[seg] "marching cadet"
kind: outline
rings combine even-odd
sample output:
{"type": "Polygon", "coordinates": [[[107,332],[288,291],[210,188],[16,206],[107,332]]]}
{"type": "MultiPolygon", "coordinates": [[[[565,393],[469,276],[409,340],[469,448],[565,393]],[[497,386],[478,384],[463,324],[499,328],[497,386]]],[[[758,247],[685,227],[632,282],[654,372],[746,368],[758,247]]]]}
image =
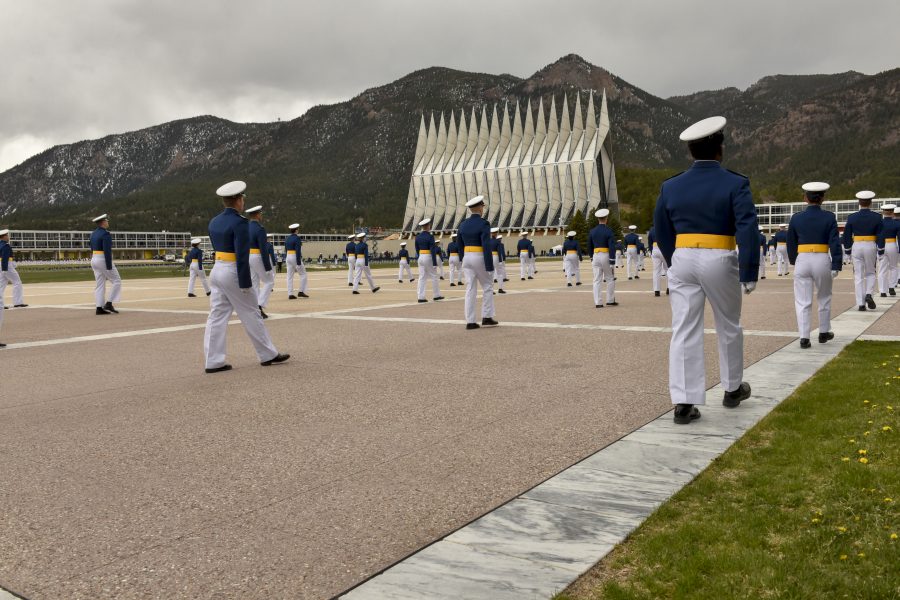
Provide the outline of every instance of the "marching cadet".
{"type": "MultiPolygon", "coordinates": [[[[536,253],[532,239],[528,239],[529,251],[529,266],[530,272],[532,277],[536,276],[538,271],[536,267],[536,253]]],[[[535,233],[534,229],[531,233],[531,238],[535,238],[535,233]]]]}
{"type": "Polygon", "coordinates": [[[760,249],[760,263],[759,280],[766,279],[766,264],[767,242],[767,238],[763,232],[763,228],[762,226],[759,227],[760,249]]]}
{"type": "MultiPolygon", "coordinates": [[[[5,291],[7,282],[13,286],[13,308],[23,308],[29,306],[24,301],[24,292],[21,280],[16,268],[12,247],[9,243],[9,230],[5,229],[0,232],[0,266],[0,283],[5,291]]],[[[0,291],[0,297],[2,297],[4,291],[0,291]]]]}
{"type": "Polygon", "coordinates": [[[779,224],[779,231],[775,233],[776,250],[777,272],[778,276],[785,276],[789,275],[789,262],[787,250],[787,224],[779,224]]]}
{"type": "Polygon", "coordinates": [[[345,248],[345,254],[347,255],[348,263],[348,286],[353,286],[353,281],[355,277],[356,267],[356,257],[355,253],[356,243],[356,234],[351,234],[347,239],[349,240],[345,248]]]}
{"type": "Polygon", "coordinates": [[[494,318],[495,314],[493,292],[493,275],[494,267],[491,249],[491,228],[489,222],[482,217],[485,205],[483,196],[476,196],[467,202],[466,206],[471,211],[471,215],[461,223],[458,229],[458,238],[462,254],[463,267],[466,272],[466,283],[465,306],[466,329],[476,329],[482,326],[495,326],[499,324],[494,318]],[[477,300],[477,289],[480,284],[482,291],[482,321],[480,326],[476,321],[475,305],[477,300]]]}
{"type": "Polygon", "coordinates": [[[119,301],[121,294],[121,279],[117,270],[113,264],[112,255],[112,237],[108,230],[109,224],[108,215],[104,214],[92,220],[98,225],[90,237],[90,245],[92,252],[91,264],[95,278],[95,292],[96,315],[103,315],[111,313],[118,313],[113,304],[119,301]],[[106,294],[106,285],[107,281],[111,283],[112,289],[109,300],[105,302],[106,294]]]}
{"type": "Polygon", "coordinates": [[[787,250],[790,262],[794,267],[794,286],[795,306],[800,336],[800,348],[810,348],[811,310],[814,288],[817,292],[819,324],[818,343],[825,343],[835,337],[830,326],[832,291],[832,280],[836,278],[842,268],[842,252],[835,214],[820,208],[830,184],[822,182],[808,182],[802,186],[808,207],[804,211],[793,215],[790,220],[787,238],[787,250]]]}
{"type": "Polygon", "coordinates": [[[264,309],[267,305],[275,283],[274,272],[267,249],[267,234],[261,224],[262,214],[262,206],[258,205],[245,211],[249,222],[248,230],[249,234],[250,250],[249,262],[251,273],[253,290],[257,293],[257,301],[260,314],[264,320],[269,318],[264,309]]]}
{"type": "Polygon", "coordinates": [[[567,285],[568,287],[572,287],[571,279],[574,278],[579,286],[582,284],[580,274],[580,263],[582,256],[580,246],[575,238],[577,231],[567,231],[567,238],[564,242],[562,247],[563,255],[563,263],[567,285]]]}
{"type": "Polygon", "coordinates": [[[531,272],[530,253],[531,253],[531,245],[528,239],[529,232],[523,230],[520,234],[520,239],[517,244],[517,252],[519,257],[520,267],[520,277],[523,282],[526,278],[533,279],[533,276],[531,272]]]}
{"type": "Polygon", "coordinates": [[[462,268],[460,259],[460,255],[456,233],[452,233],[450,236],[451,240],[447,248],[449,266],[450,282],[450,286],[462,285],[462,268]]]}
{"type": "MultiPolygon", "coordinates": [[[[8,244],[9,236],[9,229],[0,230],[0,263],[2,263],[2,272],[0,272],[0,330],[2,330],[2,325],[4,317],[3,311],[7,308],[4,302],[5,290],[9,280],[7,277],[9,266],[12,261],[12,253],[10,245],[8,244]]],[[[0,348],[6,347],[6,343],[0,343],[0,348]]]]}
{"type": "Polygon", "coordinates": [[[758,223],[748,178],[722,168],[725,117],[711,117],[694,124],[681,133],[680,139],[686,142],[695,162],[688,170],[665,181],[662,185],[654,213],[656,239],[669,266],[668,276],[673,329],[670,350],[669,384],[675,423],[686,424],[701,416],[697,406],[705,403],[704,330],[704,306],[707,299],[714,310],[724,407],[734,408],[751,395],[750,385],[743,381],[743,331],[740,323],[742,295],[751,293],[756,287],[758,271],[758,223]],[[736,243],[741,252],[735,254],[736,243]]]}
{"type": "Polygon", "coordinates": [[[770,238],[768,242],[768,257],[770,266],[774,266],[776,263],[776,249],[777,243],[775,234],[773,233],[770,238]]]}
{"type": "Polygon", "coordinates": [[[266,248],[265,250],[269,257],[270,263],[273,268],[272,272],[273,280],[273,288],[274,290],[275,277],[276,273],[280,272],[280,268],[278,264],[278,259],[273,241],[274,237],[274,234],[267,234],[266,239],[266,248]]]}
{"type": "Polygon", "coordinates": [[[637,262],[637,271],[645,271],[645,266],[644,262],[646,255],[646,246],[644,245],[642,236],[638,235],[637,262]]]}
{"type": "Polygon", "coordinates": [[[885,203],[882,207],[883,225],[878,241],[879,253],[881,257],[878,267],[878,281],[880,297],[893,296],[897,295],[894,288],[897,282],[898,256],[898,246],[897,241],[900,234],[900,221],[894,219],[895,205],[885,203]]]}
{"type": "MultiPolygon", "coordinates": [[[[398,282],[402,283],[404,273],[405,271],[410,283],[414,281],[409,263],[409,253],[406,247],[408,242],[401,242],[400,246],[401,248],[398,253],[399,263],[398,282]]],[[[451,264],[451,278],[452,276],[452,262],[451,264]]]]}
{"type": "Polygon", "coordinates": [[[881,216],[869,209],[876,193],[870,191],[860,191],[856,195],[861,209],[847,218],[843,234],[843,245],[846,252],[850,253],[853,262],[856,298],[857,306],[859,311],[871,310],[877,308],[872,296],[875,286],[875,273],[878,241],[883,225],[881,216]]]}
{"type": "Polygon", "coordinates": [[[615,282],[614,269],[616,257],[615,251],[615,237],[612,229],[607,226],[607,222],[610,211],[606,209],[600,209],[594,213],[600,223],[589,232],[588,241],[588,253],[592,255],[593,289],[595,308],[602,308],[604,304],[601,293],[602,281],[606,279],[606,304],[610,306],[616,306],[615,295],[615,282]]]}
{"type": "Polygon", "coordinates": [[[418,223],[422,230],[415,238],[415,248],[417,253],[418,275],[417,297],[419,303],[427,302],[425,295],[426,282],[430,280],[432,284],[434,301],[444,299],[440,292],[438,276],[436,271],[435,242],[434,236],[430,233],[431,219],[427,218],[418,223]]]}
{"type": "Polygon", "coordinates": [[[285,239],[285,249],[286,255],[285,259],[287,270],[287,286],[289,295],[288,300],[300,298],[308,298],[307,292],[308,277],[302,256],[302,241],[298,233],[299,229],[299,223],[294,223],[289,226],[290,235],[285,239]],[[299,274],[299,290],[296,296],[294,293],[294,280],[295,274],[299,274]]]}
{"type": "Polygon", "coordinates": [[[635,232],[637,228],[635,225],[628,225],[629,233],[625,235],[623,241],[626,252],[626,272],[629,280],[638,279],[637,268],[637,247],[639,240],[635,232]]]}
{"type": "Polygon", "coordinates": [[[505,250],[502,245],[501,240],[502,236],[499,235],[499,227],[490,228],[491,237],[490,246],[494,267],[493,276],[493,283],[498,283],[498,293],[502,294],[506,294],[503,285],[505,273],[505,250]]]}
{"type": "MultiPolygon", "coordinates": [[[[653,280],[653,289],[655,297],[660,297],[660,278],[666,275],[666,263],[656,241],[655,228],[651,226],[648,235],[648,242],[650,246],[653,272],[652,276],[653,280]]],[[[669,295],[668,283],[665,295],[669,295]]]]}
{"type": "Polygon", "coordinates": [[[191,242],[192,247],[185,259],[189,268],[189,274],[188,297],[197,297],[194,293],[196,280],[199,278],[205,291],[207,296],[211,296],[211,290],[204,271],[203,264],[203,252],[200,248],[201,238],[193,238],[191,242]]]}
{"type": "Polygon", "coordinates": [[[362,232],[357,234],[357,243],[355,247],[356,261],[356,274],[354,278],[353,294],[359,294],[358,287],[363,275],[365,275],[370,286],[372,293],[378,292],[381,286],[375,286],[369,265],[369,259],[368,246],[366,242],[366,233],[362,232]]]}
{"type": "Polygon", "coordinates": [[[444,254],[441,244],[440,240],[435,240],[434,250],[433,254],[435,259],[435,269],[436,274],[440,280],[444,280],[444,254]]]}
{"type": "Polygon", "coordinates": [[[226,338],[228,325],[232,312],[236,312],[248,336],[253,344],[261,365],[266,366],[286,361],[291,355],[279,353],[274,346],[263,322],[256,295],[253,289],[250,265],[250,237],[248,220],[240,214],[244,207],[246,183],[239,181],[233,181],[220,187],[215,193],[223,199],[224,210],[209,222],[210,241],[215,252],[216,261],[210,274],[212,293],[210,304],[210,312],[205,329],[204,342],[206,374],[231,370],[231,365],[226,363],[226,338]]]}

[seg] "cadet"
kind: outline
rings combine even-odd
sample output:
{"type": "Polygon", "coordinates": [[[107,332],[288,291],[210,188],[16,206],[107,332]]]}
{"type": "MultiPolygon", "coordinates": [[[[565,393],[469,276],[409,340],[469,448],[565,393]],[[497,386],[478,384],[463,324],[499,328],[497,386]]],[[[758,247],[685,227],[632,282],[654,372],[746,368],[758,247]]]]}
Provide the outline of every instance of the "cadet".
{"type": "Polygon", "coordinates": [[[444,254],[443,250],[440,245],[442,243],[438,240],[435,240],[434,244],[434,248],[433,255],[435,259],[435,272],[439,279],[440,280],[444,280],[444,254]]]}
{"type": "Polygon", "coordinates": [[[117,270],[113,264],[112,257],[112,237],[108,230],[109,223],[107,213],[92,220],[98,226],[91,235],[90,244],[92,255],[91,265],[95,276],[95,292],[96,315],[103,315],[111,313],[118,313],[113,304],[119,301],[121,294],[121,279],[117,270]],[[108,280],[112,285],[112,290],[108,301],[105,301],[106,295],[106,284],[108,280]]]}
{"type": "Polygon", "coordinates": [[[645,271],[645,265],[644,263],[646,255],[646,246],[644,245],[642,236],[638,235],[638,251],[637,255],[638,259],[637,264],[638,268],[636,269],[639,271],[645,271]]]}
{"type": "Polygon", "coordinates": [[[775,233],[776,250],[777,274],[779,276],[785,276],[789,275],[789,260],[787,252],[787,224],[779,224],[779,231],[775,233]]]}
{"type": "Polygon", "coordinates": [[[654,213],[656,239],[669,266],[668,276],[673,330],[670,348],[669,384],[676,424],[685,424],[701,416],[696,406],[704,404],[706,389],[704,359],[704,304],[708,299],[715,315],[721,382],[724,391],[723,406],[735,408],[752,393],[749,384],[743,381],[743,332],[740,322],[742,298],[741,291],[748,295],[755,289],[758,271],[758,223],[748,178],[722,168],[725,117],[712,117],[694,124],[681,133],[680,139],[686,142],[695,161],[690,169],[665,181],[662,185],[654,213]],[[735,254],[735,243],[741,251],[735,254]]]}
{"type": "Polygon", "coordinates": [[[767,242],[767,238],[763,232],[763,228],[762,226],[759,227],[760,249],[760,264],[759,279],[766,279],[766,264],[767,242]]]}
{"type": "Polygon", "coordinates": [[[349,240],[345,248],[345,252],[348,260],[348,286],[353,286],[353,281],[355,277],[356,267],[356,258],[355,254],[356,242],[356,234],[351,234],[347,239],[349,240]]]}
{"type": "Polygon", "coordinates": [[[273,267],[270,261],[270,257],[267,251],[267,234],[261,224],[262,212],[262,206],[258,205],[245,211],[249,222],[248,233],[249,231],[250,255],[249,262],[252,280],[252,285],[257,295],[257,301],[260,314],[264,320],[269,317],[264,310],[274,287],[275,281],[273,267]]]}
{"type": "Polygon", "coordinates": [[[876,193],[870,191],[860,191],[856,195],[861,209],[847,218],[843,234],[843,245],[846,251],[851,254],[854,271],[856,301],[859,311],[875,309],[876,305],[872,296],[875,286],[875,273],[878,242],[878,238],[881,233],[883,225],[881,216],[869,209],[876,193]]]}
{"type": "Polygon", "coordinates": [[[898,277],[898,246],[897,241],[900,234],[900,221],[894,219],[895,205],[885,203],[882,207],[883,215],[883,224],[878,243],[881,259],[878,266],[878,280],[880,296],[885,298],[887,295],[896,296],[895,287],[898,277]]]}
{"type": "MultiPolygon", "coordinates": [[[[2,268],[0,268],[0,282],[5,290],[7,282],[13,286],[13,304],[14,308],[23,308],[29,306],[24,301],[23,286],[19,275],[16,268],[12,247],[9,243],[9,230],[5,229],[0,232],[0,263],[2,263],[2,268]]],[[[0,298],[4,292],[0,291],[0,298]]]]}
{"type": "Polygon", "coordinates": [[[490,248],[494,265],[493,283],[497,283],[499,288],[497,293],[506,294],[503,285],[505,274],[505,250],[500,240],[503,237],[499,235],[499,227],[490,228],[491,237],[490,244],[490,248]]]}
{"type": "Polygon", "coordinates": [[[307,292],[308,278],[302,256],[302,241],[298,234],[299,228],[299,223],[294,223],[289,226],[290,235],[285,239],[285,249],[286,255],[285,259],[287,270],[287,286],[289,295],[288,300],[300,298],[308,298],[307,292]],[[294,294],[294,280],[295,274],[299,274],[299,290],[296,296],[294,294]]]}
{"type": "MultiPolygon", "coordinates": [[[[655,297],[660,297],[660,281],[661,277],[666,275],[666,263],[656,241],[655,228],[651,226],[648,235],[648,242],[650,246],[653,272],[652,276],[653,280],[653,289],[655,297]]],[[[669,295],[668,283],[665,295],[669,295]]]]}
{"type": "Polygon", "coordinates": [[[450,286],[462,285],[462,270],[458,245],[458,241],[456,240],[457,234],[453,233],[450,237],[451,239],[447,249],[449,265],[450,286]]]}
{"type": "MultiPolygon", "coordinates": [[[[8,282],[7,275],[12,258],[11,248],[8,243],[9,237],[9,229],[0,230],[0,263],[2,263],[2,272],[0,272],[0,330],[2,330],[2,325],[4,317],[3,310],[7,309],[4,303],[5,290],[8,282]]],[[[6,347],[6,343],[0,343],[0,348],[6,347]]]]}
{"type": "Polygon", "coordinates": [[[210,302],[210,312],[205,329],[204,346],[206,361],[206,374],[230,370],[232,366],[225,363],[227,329],[232,312],[236,312],[255,349],[262,366],[267,366],[287,360],[290,355],[279,353],[274,346],[263,322],[256,295],[253,289],[249,263],[250,255],[249,223],[240,213],[244,207],[244,192],[247,185],[241,181],[233,181],[220,187],[215,194],[223,198],[224,210],[209,222],[210,241],[215,252],[216,260],[210,275],[212,294],[210,302]]]}
{"type": "Polygon", "coordinates": [[[819,343],[825,343],[835,337],[830,325],[832,292],[832,281],[842,269],[842,253],[835,214],[820,208],[830,184],[822,182],[810,182],[802,185],[808,206],[805,211],[793,215],[790,220],[787,238],[787,250],[791,264],[795,266],[794,277],[795,306],[800,336],[800,348],[810,348],[811,310],[814,287],[817,291],[817,298],[819,322],[819,343]]]}
{"type": "MultiPolygon", "coordinates": [[[[529,267],[532,277],[536,276],[538,271],[536,267],[536,254],[532,238],[528,240],[529,254],[529,267]]],[[[531,237],[533,238],[535,235],[535,231],[531,231],[531,237]]]]}
{"type": "MultiPolygon", "coordinates": [[[[403,281],[404,271],[411,282],[414,281],[409,263],[409,253],[406,247],[408,242],[401,242],[400,247],[401,247],[398,253],[399,263],[398,282],[402,283],[403,281]]],[[[451,267],[451,274],[452,272],[452,265],[451,267]]]]}
{"type": "Polygon", "coordinates": [[[199,278],[205,291],[207,296],[211,295],[210,287],[206,277],[203,265],[203,251],[198,247],[201,242],[201,238],[193,238],[191,242],[192,247],[185,259],[189,269],[189,274],[188,297],[197,297],[194,293],[196,280],[199,278]]]}
{"type": "Polygon", "coordinates": [[[426,282],[431,279],[433,291],[433,300],[437,301],[443,299],[439,287],[439,282],[436,271],[435,244],[434,236],[430,233],[431,219],[427,218],[418,223],[422,230],[415,238],[415,248],[417,253],[418,275],[417,297],[419,303],[427,302],[425,295],[426,282]]]}
{"type": "Polygon", "coordinates": [[[528,238],[529,233],[524,231],[519,234],[521,238],[517,244],[517,251],[520,263],[520,276],[521,280],[529,279],[533,279],[533,266],[531,262],[530,257],[533,251],[530,240],[528,238]]]}
{"type": "Polygon", "coordinates": [[[600,308],[604,306],[601,293],[602,281],[606,279],[606,295],[607,305],[616,306],[615,295],[615,278],[614,274],[615,258],[615,237],[613,231],[606,225],[610,211],[606,209],[600,209],[594,213],[600,223],[589,232],[588,241],[588,253],[592,255],[593,289],[595,308],[600,308]]]}
{"type": "Polygon", "coordinates": [[[635,279],[639,279],[637,271],[637,250],[639,239],[635,232],[637,228],[635,225],[628,225],[629,233],[625,235],[623,240],[626,251],[626,273],[629,280],[635,279]]]}
{"type": "Polygon", "coordinates": [[[580,262],[582,259],[582,255],[579,243],[575,238],[577,231],[567,231],[567,238],[562,245],[563,259],[563,263],[567,286],[572,287],[571,279],[574,278],[578,286],[582,285],[580,274],[580,262]]]}
{"type": "Polygon", "coordinates": [[[490,246],[491,236],[491,228],[489,222],[482,217],[485,205],[483,196],[476,196],[465,204],[472,214],[459,225],[458,238],[462,256],[463,267],[466,272],[466,283],[465,306],[466,329],[476,329],[480,327],[476,320],[475,306],[477,298],[477,289],[480,284],[482,291],[482,319],[481,326],[495,326],[499,324],[495,319],[492,274],[494,267],[490,246]]]}
{"type": "Polygon", "coordinates": [[[775,238],[775,234],[773,233],[770,238],[768,242],[768,251],[769,265],[773,267],[776,263],[776,247],[777,243],[775,238]]]}
{"type": "Polygon", "coordinates": [[[266,239],[266,246],[265,250],[269,257],[270,263],[272,267],[273,289],[275,284],[275,277],[276,273],[280,272],[280,267],[278,263],[278,259],[273,241],[274,237],[274,234],[267,234],[266,239]]]}
{"type": "Polygon", "coordinates": [[[367,279],[372,293],[378,292],[381,286],[375,286],[369,265],[369,259],[368,246],[365,240],[366,234],[363,232],[357,234],[357,243],[355,247],[356,261],[356,272],[353,284],[353,294],[359,294],[358,288],[363,274],[367,279]]]}

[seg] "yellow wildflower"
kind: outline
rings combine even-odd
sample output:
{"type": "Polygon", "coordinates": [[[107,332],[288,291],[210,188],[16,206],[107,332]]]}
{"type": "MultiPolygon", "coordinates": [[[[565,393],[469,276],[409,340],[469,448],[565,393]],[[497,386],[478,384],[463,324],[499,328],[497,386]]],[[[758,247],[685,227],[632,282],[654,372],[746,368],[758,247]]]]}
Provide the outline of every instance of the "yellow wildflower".
{"type": "Polygon", "coordinates": [[[892,427],[888,426],[883,426],[882,429],[883,432],[890,432],[892,431],[892,427]]]}
{"type": "Polygon", "coordinates": [[[869,431],[865,431],[863,435],[866,436],[868,436],[870,432],[869,431]]]}
{"type": "Polygon", "coordinates": [[[868,459],[866,457],[862,457],[858,459],[858,463],[859,462],[863,464],[867,464],[868,463],[868,459]]]}
{"type": "Polygon", "coordinates": [[[836,527],[839,532],[844,533],[847,531],[847,528],[843,526],[836,527]]]}
{"type": "Polygon", "coordinates": [[[866,556],[864,552],[861,552],[856,555],[861,558],[865,558],[865,556],[866,556]]]}
{"type": "Polygon", "coordinates": [[[815,524],[820,522],[820,519],[818,518],[814,518],[810,520],[812,521],[811,522],[815,524]]]}
{"type": "Polygon", "coordinates": [[[841,560],[843,561],[848,559],[848,557],[846,554],[842,554],[841,556],[840,554],[839,560],[841,560]]]}
{"type": "Polygon", "coordinates": [[[844,462],[849,462],[849,457],[843,457],[840,459],[844,462]]]}
{"type": "Polygon", "coordinates": [[[888,503],[892,503],[893,501],[894,500],[890,497],[886,497],[885,499],[884,497],[884,502],[888,503]]]}
{"type": "Polygon", "coordinates": [[[863,402],[864,404],[868,404],[871,402],[868,400],[864,400],[863,402]]]}
{"type": "Polygon", "coordinates": [[[859,516],[855,516],[853,520],[857,522],[860,521],[860,517],[859,516]]]}
{"type": "Polygon", "coordinates": [[[890,538],[892,540],[897,540],[898,538],[898,537],[897,533],[891,533],[890,538]]]}
{"type": "Polygon", "coordinates": [[[867,454],[867,450],[865,449],[859,449],[858,452],[859,455],[865,455],[867,454]]]}

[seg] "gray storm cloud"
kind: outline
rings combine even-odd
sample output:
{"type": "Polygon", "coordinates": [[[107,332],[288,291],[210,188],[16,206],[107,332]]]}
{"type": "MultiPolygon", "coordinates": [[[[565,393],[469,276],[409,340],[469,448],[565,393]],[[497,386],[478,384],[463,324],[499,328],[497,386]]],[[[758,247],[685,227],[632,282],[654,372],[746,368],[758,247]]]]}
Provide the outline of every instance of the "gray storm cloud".
{"type": "Polygon", "coordinates": [[[22,2],[1,0],[3,19],[0,113],[0,172],[50,146],[145,127],[174,119],[209,113],[241,122],[296,118],[314,104],[338,101],[421,68],[438,65],[467,70],[525,76],[572,51],[649,91],[663,96],[731,86],[745,87],[762,76],[779,73],[875,72],[896,67],[900,44],[893,30],[900,17],[900,3],[878,0],[862,4],[824,0],[741,2],[652,2],[645,0],[614,3],[582,0],[552,3],[525,0],[490,2],[375,0],[352,2],[322,1],[79,1],[22,2]]]}

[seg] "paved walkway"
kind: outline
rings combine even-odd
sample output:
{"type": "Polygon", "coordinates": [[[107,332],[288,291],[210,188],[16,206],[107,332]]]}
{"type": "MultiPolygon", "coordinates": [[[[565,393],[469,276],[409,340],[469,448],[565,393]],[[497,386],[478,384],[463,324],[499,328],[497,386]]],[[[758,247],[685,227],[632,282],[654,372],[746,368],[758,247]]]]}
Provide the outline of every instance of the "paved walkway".
{"type": "MultiPolygon", "coordinates": [[[[803,351],[796,342],[766,357],[745,370],[745,379],[752,384],[753,396],[736,409],[727,409],[721,406],[722,390],[718,385],[707,392],[707,406],[702,409],[702,418],[688,426],[674,425],[670,412],[665,414],[486,515],[401,562],[343,596],[347,600],[499,600],[548,599],[605,556],[659,506],[691,480],[798,387],[872,325],[884,312],[857,312],[854,307],[832,320],[836,339],[803,351]]],[[[896,298],[880,299],[879,305],[894,306],[896,298]]]]}

